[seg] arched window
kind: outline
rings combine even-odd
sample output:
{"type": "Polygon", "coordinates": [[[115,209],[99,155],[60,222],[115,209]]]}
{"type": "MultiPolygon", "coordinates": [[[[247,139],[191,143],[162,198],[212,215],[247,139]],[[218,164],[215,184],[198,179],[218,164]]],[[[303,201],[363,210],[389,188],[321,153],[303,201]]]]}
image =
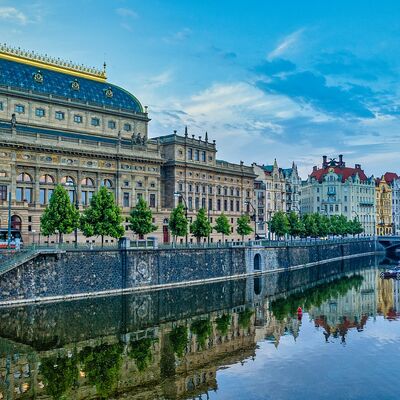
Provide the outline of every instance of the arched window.
{"type": "Polygon", "coordinates": [[[107,179],[104,179],[102,185],[103,186],[108,187],[106,188],[110,188],[112,187],[112,183],[111,180],[107,179]]]}
{"type": "Polygon", "coordinates": [[[83,179],[82,178],[81,185],[86,186],[94,186],[94,183],[92,179],[87,177],[83,179]]]}
{"type": "Polygon", "coordinates": [[[75,184],[75,180],[72,177],[68,176],[64,176],[63,178],[62,176],[61,182],[62,184],[67,185],[73,185],[75,184]]]}
{"type": "Polygon", "coordinates": [[[27,173],[23,172],[17,176],[17,182],[22,183],[20,182],[31,183],[32,181],[32,177],[27,173]]]}
{"type": "Polygon", "coordinates": [[[47,174],[40,176],[39,182],[42,184],[54,184],[54,179],[51,175],[47,174]]]}
{"type": "Polygon", "coordinates": [[[20,231],[21,231],[22,225],[22,221],[20,217],[16,215],[13,215],[11,218],[11,227],[12,229],[16,229],[20,231]]]}

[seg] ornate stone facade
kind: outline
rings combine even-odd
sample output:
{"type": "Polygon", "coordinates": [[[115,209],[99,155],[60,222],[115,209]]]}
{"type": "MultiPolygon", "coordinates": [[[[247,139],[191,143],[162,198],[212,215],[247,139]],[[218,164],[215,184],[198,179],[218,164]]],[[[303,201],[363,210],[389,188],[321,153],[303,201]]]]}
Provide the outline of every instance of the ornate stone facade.
{"type": "Polygon", "coordinates": [[[391,235],[393,232],[393,226],[392,203],[392,189],[390,185],[386,181],[384,176],[380,179],[376,179],[376,222],[377,220],[376,229],[376,235],[391,235]]]}
{"type": "MultiPolygon", "coordinates": [[[[63,184],[70,193],[71,201],[76,202],[81,211],[88,206],[92,195],[104,184],[113,192],[122,210],[128,237],[134,236],[128,229],[128,219],[130,211],[140,197],[145,198],[152,210],[157,230],[153,235],[165,242],[169,242],[168,221],[169,213],[177,201],[173,193],[185,184],[185,194],[193,200],[188,214],[193,219],[195,210],[202,206],[209,210],[212,219],[224,210],[234,225],[243,208],[244,199],[252,198],[254,178],[250,168],[217,160],[215,143],[174,136],[176,143],[171,146],[171,136],[154,139],[148,139],[148,112],[133,95],[118,87],[107,82],[105,72],[73,65],[2,46],[0,50],[0,179],[0,228],[8,227],[8,207],[11,206],[12,226],[22,231],[25,241],[48,241],[40,236],[40,217],[50,198],[56,184],[63,184]],[[188,160],[189,147],[193,151],[192,160],[188,160]],[[190,186],[193,190],[193,195],[189,196],[190,186]]],[[[78,241],[94,242],[95,238],[84,238],[79,232],[78,241]]],[[[73,242],[73,234],[65,238],[66,242],[73,242]]],[[[234,226],[232,239],[239,239],[234,226]]],[[[106,243],[115,243],[114,239],[106,238],[106,243]]],[[[56,238],[49,238],[49,242],[55,242],[56,238]]]]}

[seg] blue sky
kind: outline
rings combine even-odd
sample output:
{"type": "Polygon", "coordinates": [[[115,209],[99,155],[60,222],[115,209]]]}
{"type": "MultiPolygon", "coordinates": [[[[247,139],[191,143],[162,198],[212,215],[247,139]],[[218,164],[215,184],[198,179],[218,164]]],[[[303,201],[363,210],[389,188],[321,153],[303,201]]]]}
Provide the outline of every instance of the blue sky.
{"type": "Polygon", "coordinates": [[[99,67],[107,60],[109,81],[124,87],[137,96],[144,105],[149,105],[151,119],[150,136],[169,134],[175,129],[181,134],[187,124],[190,134],[203,135],[207,129],[210,139],[216,139],[220,158],[235,162],[272,163],[275,156],[281,166],[289,166],[294,159],[299,165],[304,179],[323,154],[333,157],[342,152],[349,165],[361,162],[368,175],[379,175],[388,170],[400,172],[399,152],[400,138],[399,68],[400,60],[400,1],[380,1],[301,1],[142,1],[24,1],[0,0],[0,40],[8,44],[99,67]]]}

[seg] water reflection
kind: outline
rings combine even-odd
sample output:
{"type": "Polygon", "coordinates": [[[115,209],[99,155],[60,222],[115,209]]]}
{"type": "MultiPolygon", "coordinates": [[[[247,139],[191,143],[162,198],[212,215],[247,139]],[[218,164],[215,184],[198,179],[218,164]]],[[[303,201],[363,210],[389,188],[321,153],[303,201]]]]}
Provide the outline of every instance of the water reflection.
{"type": "Polygon", "coordinates": [[[282,337],[291,336],[296,340],[300,336],[307,337],[310,323],[317,332],[322,342],[339,342],[345,345],[349,340],[349,332],[362,332],[371,319],[381,316],[392,321],[399,318],[399,281],[379,279],[378,266],[381,260],[373,258],[354,259],[289,273],[271,274],[255,278],[117,297],[93,299],[82,301],[0,309],[0,399],[81,399],[110,398],[139,399],[180,399],[224,395],[227,387],[217,379],[225,368],[258,358],[258,346],[262,343],[272,343],[278,350],[282,337]]]}

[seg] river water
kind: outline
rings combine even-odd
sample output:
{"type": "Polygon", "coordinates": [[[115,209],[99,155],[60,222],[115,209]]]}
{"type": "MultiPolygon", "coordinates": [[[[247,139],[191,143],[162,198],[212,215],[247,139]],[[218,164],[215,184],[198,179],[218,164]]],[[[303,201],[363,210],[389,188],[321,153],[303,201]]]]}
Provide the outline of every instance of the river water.
{"type": "Polygon", "coordinates": [[[270,273],[259,277],[188,287],[111,297],[18,307],[0,308],[0,399],[282,399],[398,399],[400,395],[400,281],[379,278],[379,271],[399,261],[377,257],[365,257],[284,273],[270,273]]]}

